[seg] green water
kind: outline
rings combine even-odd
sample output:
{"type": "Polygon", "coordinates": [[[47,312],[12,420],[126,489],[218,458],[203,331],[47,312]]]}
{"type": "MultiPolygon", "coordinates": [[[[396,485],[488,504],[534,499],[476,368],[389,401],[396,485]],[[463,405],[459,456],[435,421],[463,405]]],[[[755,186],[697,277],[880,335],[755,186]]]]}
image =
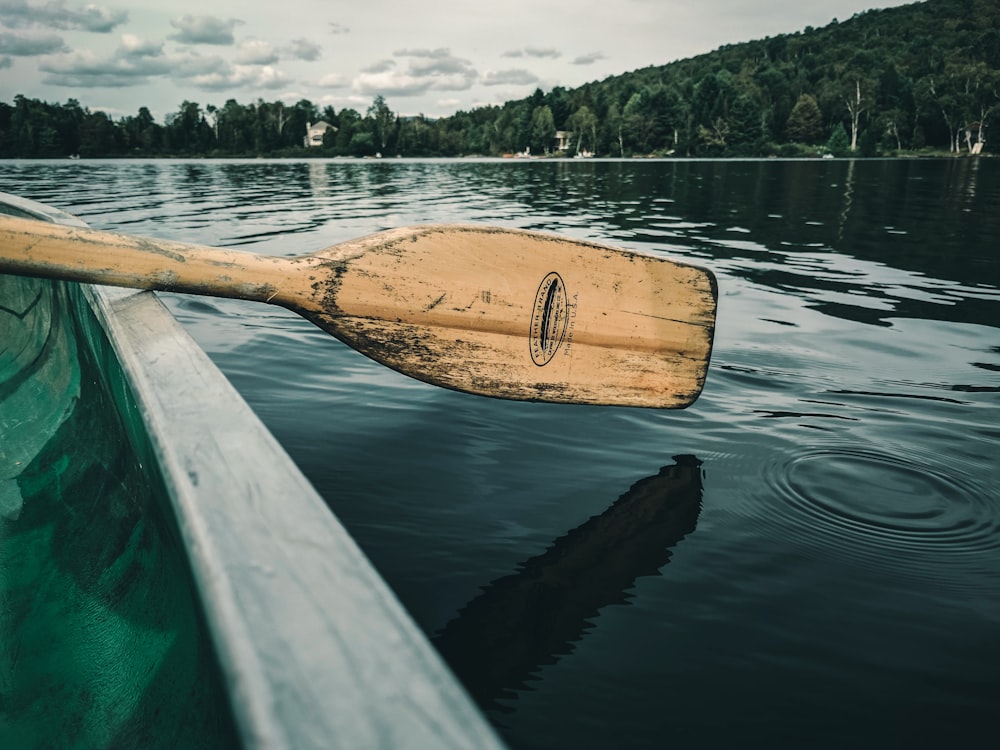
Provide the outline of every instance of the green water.
{"type": "Polygon", "coordinates": [[[126,396],[106,346],[94,326],[78,330],[70,311],[85,309],[77,288],[0,276],[0,441],[0,458],[5,459],[5,516],[0,519],[0,748],[216,748],[236,745],[226,699],[194,593],[192,580],[164,507],[164,488],[130,440],[113,392],[126,396]],[[99,369],[94,355],[105,360],[99,369]]]}

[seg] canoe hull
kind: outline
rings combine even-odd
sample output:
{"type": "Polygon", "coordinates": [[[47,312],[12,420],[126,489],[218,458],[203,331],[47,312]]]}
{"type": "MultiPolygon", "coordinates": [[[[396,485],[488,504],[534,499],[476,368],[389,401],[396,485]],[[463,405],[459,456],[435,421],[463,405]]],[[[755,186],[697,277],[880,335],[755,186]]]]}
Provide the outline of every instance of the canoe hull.
{"type": "Polygon", "coordinates": [[[0,747],[43,747],[57,738],[62,747],[234,747],[239,745],[229,703],[183,548],[167,512],[162,477],[141,460],[141,430],[129,429],[121,415],[137,412],[105,336],[81,314],[89,309],[80,286],[0,276],[0,340],[8,343],[0,377],[0,431],[3,435],[3,516],[0,520],[0,619],[0,683],[3,694],[0,747]]]}
{"type": "MultiPolygon", "coordinates": [[[[6,380],[0,379],[0,402],[43,372],[50,394],[36,390],[36,414],[11,414],[22,406],[0,405],[0,446],[13,445],[3,468],[6,496],[0,521],[0,747],[212,747],[323,749],[337,747],[501,748],[502,742],[339,521],[228,381],[151,292],[18,279],[17,306],[0,319],[0,352],[7,352],[6,380]]],[[[0,211],[78,225],[78,219],[39,204],[0,194],[0,211]]]]}

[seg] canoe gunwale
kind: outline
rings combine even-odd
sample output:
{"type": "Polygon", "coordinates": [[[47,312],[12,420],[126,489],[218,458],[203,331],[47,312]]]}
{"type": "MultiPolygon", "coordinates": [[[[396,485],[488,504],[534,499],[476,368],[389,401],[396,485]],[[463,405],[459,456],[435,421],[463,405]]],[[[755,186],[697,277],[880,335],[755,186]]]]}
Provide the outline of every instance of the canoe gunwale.
{"type": "MultiPolygon", "coordinates": [[[[121,367],[171,504],[170,511],[183,543],[229,695],[238,732],[245,747],[289,748],[364,747],[503,747],[502,742],[358,546],[250,407],[154,293],[82,284],[83,297],[108,340],[121,367]]],[[[0,193],[0,202],[36,218],[82,226],[80,219],[42,204],[0,193]]]]}

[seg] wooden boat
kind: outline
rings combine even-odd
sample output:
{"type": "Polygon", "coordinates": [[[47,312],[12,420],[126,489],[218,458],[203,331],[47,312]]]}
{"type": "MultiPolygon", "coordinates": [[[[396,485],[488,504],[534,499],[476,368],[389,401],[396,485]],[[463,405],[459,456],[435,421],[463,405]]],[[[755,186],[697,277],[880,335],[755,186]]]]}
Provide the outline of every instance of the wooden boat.
{"type": "MultiPolygon", "coordinates": [[[[502,743],[348,534],[252,411],[152,293],[0,275],[0,748],[43,747],[492,748],[502,743]]],[[[0,194],[0,212],[82,226],[70,215],[31,201],[0,194]]]]}

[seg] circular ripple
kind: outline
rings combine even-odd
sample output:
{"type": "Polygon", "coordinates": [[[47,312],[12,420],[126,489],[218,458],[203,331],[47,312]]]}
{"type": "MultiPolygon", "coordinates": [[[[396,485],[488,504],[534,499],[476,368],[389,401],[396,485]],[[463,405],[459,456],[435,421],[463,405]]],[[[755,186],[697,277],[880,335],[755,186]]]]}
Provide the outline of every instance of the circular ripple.
{"type": "Polygon", "coordinates": [[[940,566],[960,560],[996,558],[982,553],[1000,548],[1000,505],[974,478],[957,470],[945,469],[894,454],[864,449],[803,449],[765,466],[765,484],[793,514],[784,520],[794,523],[794,534],[809,541],[879,565],[914,571],[918,566],[924,576],[934,577],[940,566]]]}

